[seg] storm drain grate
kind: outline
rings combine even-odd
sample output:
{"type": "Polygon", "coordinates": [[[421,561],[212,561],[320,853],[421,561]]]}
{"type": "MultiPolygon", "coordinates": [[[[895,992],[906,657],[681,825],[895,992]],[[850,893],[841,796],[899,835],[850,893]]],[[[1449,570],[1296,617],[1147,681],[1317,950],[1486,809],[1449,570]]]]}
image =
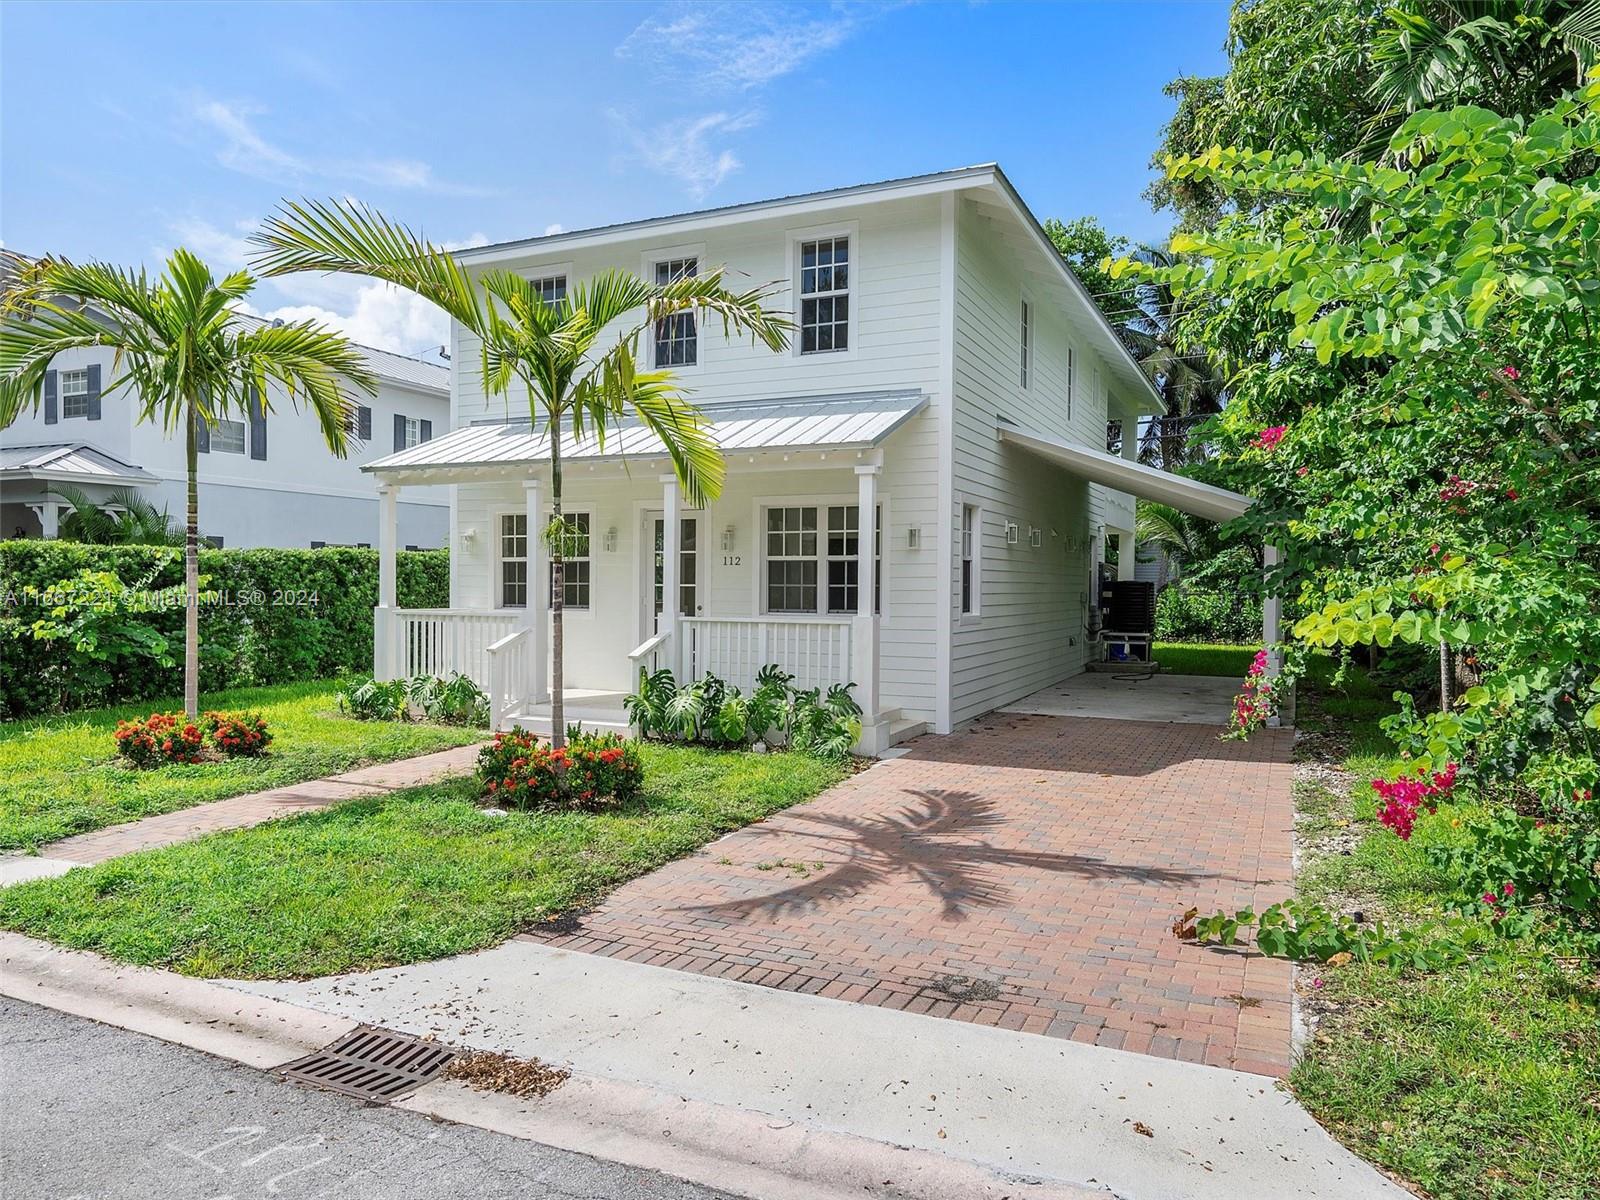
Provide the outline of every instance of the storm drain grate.
{"type": "Polygon", "coordinates": [[[385,1103],[402,1097],[439,1075],[457,1055],[457,1051],[441,1044],[373,1026],[361,1026],[328,1046],[277,1069],[283,1077],[376,1103],[385,1103]]]}

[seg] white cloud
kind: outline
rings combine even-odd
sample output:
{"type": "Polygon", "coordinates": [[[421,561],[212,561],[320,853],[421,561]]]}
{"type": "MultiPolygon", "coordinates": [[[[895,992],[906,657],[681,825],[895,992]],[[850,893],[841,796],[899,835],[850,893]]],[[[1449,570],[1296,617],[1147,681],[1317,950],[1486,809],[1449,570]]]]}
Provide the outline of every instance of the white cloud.
{"type": "Polygon", "coordinates": [[[257,228],[255,222],[247,220],[237,221],[231,229],[222,228],[201,219],[189,218],[171,222],[168,228],[178,243],[195,252],[215,270],[235,269],[244,266],[253,248],[246,238],[257,228]]]}
{"type": "Polygon", "coordinates": [[[490,190],[438,179],[429,163],[408,159],[357,158],[346,160],[316,160],[294,153],[268,140],[258,131],[253,119],[267,111],[257,106],[231,104],[215,99],[200,99],[191,112],[195,121],[221,138],[216,152],[218,162],[233,171],[280,184],[300,184],[311,179],[351,181],[400,190],[417,190],[446,195],[477,196],[492,194],[490,190]]]}
{"type": "Polygon", "coordinates": [[[719,112],[669,121],[646,130],[639,129],[620,113],[612,114],[631,142],[635,156],[651,168],[678,179],[695,200],[700,200],[742,165],[737,155],[731,148],[713,146],[711,141],[752,128],[760,122],[760,112],[751,111],[737,114],[719,112]]]}
{"type": "Polygon", "coordinates": [[[564,232],[564,227],[560,222],[547,225],[544,230],[544,236],[552,236],[564,232]]]}
{"type": "Polygon", "coordinates": [[[245,304],[238,306],[240,311],[267,319],[294,321],[313,320],[338,331],[360,344],[407,354],[418,354],[448,342],[450,324],[447,316],[435,306],[411,293],[384,283],[363,283],[357,287],[350,310],[342,312],[311,304],[285,305],[264,310],[245,304]]]}
{"type": "Polygon", "coordinates": [[[645,19],[616,50],[619,56],[640,61],[664,76],[711,90],[749,90],[759,88],[797,69],[809,60],[842,44],[881,8],[836,4],[819,17],[781,4],[721,3],[696,3],[674,6],[662,14],[645,19]]]}

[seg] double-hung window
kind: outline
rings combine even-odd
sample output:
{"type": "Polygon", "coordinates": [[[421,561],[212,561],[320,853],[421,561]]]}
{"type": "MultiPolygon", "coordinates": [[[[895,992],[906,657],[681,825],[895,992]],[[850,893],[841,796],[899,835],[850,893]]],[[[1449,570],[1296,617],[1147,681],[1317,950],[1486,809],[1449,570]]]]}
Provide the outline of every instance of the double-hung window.
{"type": "Polygon", "coordinates": [[[963,504],[962,511],[960,537],[960,588],[960,610],[963,615],[977,612],[978,592],[976,553],[980,531],[978,512],[975,506],[963,504]]]}
{"type": "Polygon", "coordinates": [[[558,303],[565,298],[567,291],[567,278],[563,273],[533,278],[530,282],[532,288],[541,298],[546,305],[558,303]]]}
{"type": "Polygon", "coordinates": [[[84,369],[60,371],[59,377],[62,418],[87,418],[89,411],[89,390],[88,371],[84,369]]]}
{"type": "Polygon", "coordinates": [[[1022,301],[1020,311],[1020,386],[1025,390],[1030,387],[1033,349],[1033,333],[1031,325],[1032,310],[1029,302],[1022,301]]]}
{"type": "Polygon", "coordinates": [[[849,237],[839,236],[801,242],[800,247],[800,353],[843,351],[849,348],[850,264],[849,237]]]}
{"type": "Polygon", "coordinates": [[[529,555],[527,517],[526,512],[501,515],[499,535],[500,587],[500,607],[525,607],[528,602],[528,581],[529,555]]]}
{"type": "Polygon", "coordinates": [[[421,444],[421,422],[419,418],[407,417],[404,420],[403,448],[408,449],[421,444]]]}
{"type": "MultiPolygon", "coordinates": [[[[697,333],[694,312],[683,312],[667,316],[656,322],[655,335],[655,367],[696,365],[697,361],[697,333]]],[[[697,274],[697,258],[687,257],[655,262],[655,283],[660,287],[697,274]]]]}
{"type": "MultiPolygon", "coordinates": [[[[858,505],[830,505],[822,509],[803,505],[767,509],[766,546],[767,611],[771,613],[853,613],[860,610],[860,521],[858,505]]],[[[874,530],[873,550],[875,565],[874,612],[881,608],[882,565],[881,560],[881,509],[874,530]]]]}
{"type": "MultiPolygon", "coordinates": [[[[590,516],[586,511],[563,514],[565,529],[562,539],[563,573],[562,606],[566,609],[589,609],[591,600],[590,516]]],[[[554,600],[554,561],[551,565],[551,595],[554,600]]]]}
{"type": "Polygon", "coordinates": [[[245,454],[246,428],[244,422],[227,419],[218,419],[210,434],[210,451],[215,452],[245,454]]]}

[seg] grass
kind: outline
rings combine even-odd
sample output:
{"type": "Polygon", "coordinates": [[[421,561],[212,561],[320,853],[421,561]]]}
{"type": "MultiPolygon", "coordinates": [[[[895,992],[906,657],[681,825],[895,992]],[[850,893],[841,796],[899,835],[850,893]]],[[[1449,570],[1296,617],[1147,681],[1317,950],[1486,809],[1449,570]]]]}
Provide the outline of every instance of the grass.
{"type": "Polygon", "coordinates": [[[334,683],[314,682],[215,693],[202,697],[202,708],[260,710],[266,717],[275,738],[266,757],[138,770],[123,765],[116,755],[112,735],[118,720],[181,706],[181,701],[158,701],[46,718],[0,724],[0,850],[31,850],[60,838],[225,797],[306,781],[374,762],[393,760],[482,739],[484,732],[454,727],[355,721],[336,712],[334,683]]]}
{"type": "Polygon", "coordinates": [[[201,976],[306,977],[409,963],[484,948],[556,913],[594,901],[612,887],[695,849],[721,834],[812,796],[843,777],[843,768],[799,756],[743,754],[651,745],[644,748],[646,790],[630,804],[609,813],[482,813],[470,779],[417,788],[121,859],[0,891],[0,926],[129,961],[201,976]]]}
{"type": "MultiPolygon", "coordinates": [[[[1593,1196],[1600,1169],[1600,988],[1531,943],[1512,944],[1506,956],[1428,975],[1394,976],[1382,968],[1310,966],[1304,972],[1322,981],[1311,1004],[1325,1012],[1289,1082],[1301,1103],[1353,1150],[1414,1183],[1435,1200],[1567,1200],[1593,1196]]],[[[1427,848],[1453,840],[1460,810],[1444,807],[1405,843],[1377,824],[1369,781],[1394,753],[1375,722],[1391,705],[1365,677],[1353,672],[1342,689],[1331,688],[1331,664],[1317,664],[1302,692],[1301,727],[1315,734],[1345,775],[1303,774],[1297,788],[1298,830],[1308,849],[1297,886],[1302,897],[1393,921],[1419,921],[1439,912],[1449,881],[1428,861],[1427,848]]]]}
{"type": "Polygon", "coordinates": [[[1171,674],[1234,677],[1242,680],[1253,659],[1258,647],[1226,644],[1179,643],[1157,642],[1153,644],[1153,655],[1164,671],[1171,674]]]}

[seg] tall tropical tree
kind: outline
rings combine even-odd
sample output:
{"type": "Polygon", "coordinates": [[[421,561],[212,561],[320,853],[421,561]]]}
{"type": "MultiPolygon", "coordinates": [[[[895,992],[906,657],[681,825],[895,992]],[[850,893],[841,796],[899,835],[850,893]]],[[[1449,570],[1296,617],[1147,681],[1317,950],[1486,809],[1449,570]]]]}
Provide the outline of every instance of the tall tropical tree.
{"type": "Polygon", "coordinates": [[[40,408],[49,363],[64,351],[91,346],[111,346],[116,354],[107,393],[126,384],[128,399],[138,405],[138,420],[186,438],[187,520],[185,535],[185,709],[190,718],[198,715],[199,675],[198,580],[199,512],[197,478],[199,430],[229,416],[247,418],[254,396],[266,412],[273,408],[269,380],[282,384],[292,403],[314,417],[330,450],[342,457],[347,451],[356,405],[349,386],[374,394],[377,385],[361,354],[342,337],[309,321],[258,326],[237,321],[232,309],[251,292],[257,280],[244,270],[218,280],[202,260],[184,248],[173,252],[159,278],[95,261],[79,265],[62,258],[27,260],[8,255],[4,266],[10,285],[0,306],[0,429],[13,423],[25,407],[40,408]]]}
{"type": "Polygon", "coordinates": [[[562,437],[603,439],[630,413],[659,437],[689,502],[698,507],[720,494],[725,465],[699,411],[687,402],[671,371],[640,369],[639,339],[659,324],[688,314],[721,323],[725,335],[746,335],[775,352],[786,348],[792,323],[765,307],[770,286],[735,292],[725,287],[721,268],[657,285],[625,271],[608,271],[571,288],[563,299],[549,301],[529,279],[502,269],[471,276],[449,253],[364,205],[350,201],[285,203],[253,240],[263,248],[254,261],[267,276],[305,271],[365,275],[405,288],[437,305],[479,339],[484,390],[487,395],[526,398],[531,427],[548,438],[553,522],[545,532],[552,559],[552,744],[564,745],[564,559],[570,533],[562,516],[562,437]]]}

